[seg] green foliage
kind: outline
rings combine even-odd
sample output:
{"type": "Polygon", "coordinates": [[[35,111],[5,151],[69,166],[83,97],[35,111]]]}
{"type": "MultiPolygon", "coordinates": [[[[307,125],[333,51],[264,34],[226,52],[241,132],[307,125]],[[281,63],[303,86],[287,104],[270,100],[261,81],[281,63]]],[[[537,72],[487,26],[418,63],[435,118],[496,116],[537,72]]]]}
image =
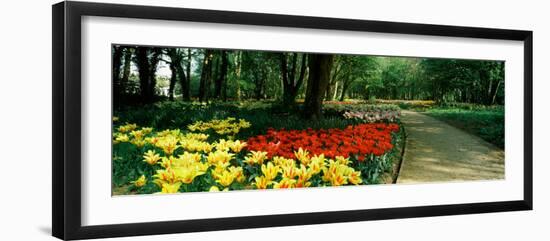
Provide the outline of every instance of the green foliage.
{"type": "Polygon", "coordinates": [[[127,107],[115,111],[114,115],[118,117],[125,122],[138,124],[140,126],[148,126],[158,129],[186,129],[187,126],[197,121],[208,121],[214,119],[224,119],[228,117],[242,118],[252,123],[251,127],[239,133],[237,137],[241,139],[245,139],[251,136],[262,134],[269,128],[282,129],[294,129],[298,130],[310,128],[316,129],[327,128],[343,128],[348,125],[353,124],[353,121],[344,119],[339,115],[327,115],[326,117],[316,121],[304,121],[299,112],[287,111],[268,101],[234,102],[221,102],[209,104],[202,104],[177,101],[172,102],[168,101],[164,101],[149,105],[132,107],[127,107]]]}
{"type": "Polygon", "coordinates": [[[400,109],[397,105],[391,104],[325,104],[324,107],[324,111],[328,114],[333,113],[342,114],[346,111],[360,111],[364,112],[377,111],[399,111],[400,109]]]}
{"type": "Polygon", "coordinates": [[[375,157],[371,155],[368,159],[363,162],[357,162],[354,168],[361,171],[363,180],[366,184],[378,184],[382,181],[381,177],[386,173],[391,173],[395,163],[397,161],[401,158],[401,151],[403,146],[404,138],[404,129],[402,125],[398,133],[392,133],[392,144],[397,148],[394,148],[389,152],[380,157],[375,157]]]}
{"type": "Polygon", "coordinates": [[[455,104],[457,103],[436,107],[428,110],[427,113],[432,116],[442,120],[452,125],[478,136],[487,141],[501,148],[504,148],[504,106],[489,106],[466,104],[455,104]]]}
{"type": "Polygon", "coordinates": [[[155,149],[149,145],[144,146],[140,148],[132,144],[128,143],[120,143],[113,146],[113,158],[112,162],[113,168],[112,179],[115,186],[120,186],[128,183],[137,179],[142,175],[150,176],[154,173],[156,169],[144,162],[142,157],[143,153],[146,149],[155,149]]]}
{"type": "MultiPolygon", "coordinates": [[[[368,100],[375,99],[433,100],[439,103],[450,102],[463,102],[489,105],[494,104],[504,104],[504,61],[494,61],[429,58],[390,57],[355,55],[335,55],[333,64],[330,71],[330,80],[324,96],[326,100],[351,98],[368,100]]],[[[257,99],[281,100],[291,92],[292,97],[304,98],[308,83],[299,84],[296,90],[283,85],[283,71],[296,84],[300,70],[302,56],[306,59],[309,54],[303,53],[256,51],[232,50],[210,50],[199,48],[158,48],[138,46],[117,46],[121,49],[133,56],[132,60],[136,66],[149,62],[158,63],[160,57],[155,54],[137,55],[138,51],[127,51],[134,49],[141,49],[148,53],[157,53],[162,50],[160,60],[169,65],[175,60],[181,63],[181,72],[190,71],[189,82],[190,95],[194,98],[199,96],[201,91],[200,86],[205,52],[212,53],[212,58],[205,73],[209,76],[208,83],[204,83],[207,93],[215,93],[214,89],[220,90],[219,85],[223,86],[223,94],[219,96],[209,95],[206,101],[216,100],[244,100],[257,99]],[[286,56],[286,68],[282,68],[281,55],[286,56]],[[228,60],[222,69],[222,59],[228,60]],[[223,84],[215,81],[222,78],[223,84]],[[218,83],[217,88],[214,82],[218,83]]],[[[159,96],[166,95],[166,91],[159,91],[160,88],[167,88],[169,81],[165,76],[155,76],[156,69],[151,69],[151,73],[140,73],[133,68],[126,81],[120,80],[120,84],[115,83],[120,91],[116,93],[116,100],[125,101],[124,96],[140,95],[145,103],[160,100],[154,96],[142,96],[147,92],[159,96]],[[149,76],[156,78],[152,82],[155,86],[141,85],[146,83],[139,78],[149,76]],[[147,91],[143,92],[144,87],[147,91]]],[[[114,66],[112,71],[119,72],[128,66],[128,60],[121,61],[122,54],[112,56],[120,66],[114,66]]],[[[175,85],[175,96],[182,95],[181,73],[175,85]]],[[[304,72],[306,80],[310,72],[306,67],[304,72]]]]}
{"type": "Polygon", "coordinates": [[[483,104],[489,105],[494,104],[504,104],[504,62],[498,61],[480,61],[468,60],[446,59],[423,59],[421,62],[425,78],[431,86],[430,89],[432,92],[430,99],[440,102],[463,102],[483,104]]]}

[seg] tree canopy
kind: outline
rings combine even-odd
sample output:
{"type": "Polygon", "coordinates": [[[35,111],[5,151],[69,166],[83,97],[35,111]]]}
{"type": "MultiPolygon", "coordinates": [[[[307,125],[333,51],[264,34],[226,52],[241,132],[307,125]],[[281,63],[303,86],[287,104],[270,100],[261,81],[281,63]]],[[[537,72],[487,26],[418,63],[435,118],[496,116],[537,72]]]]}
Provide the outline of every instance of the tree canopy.
{"type": "Polygon", "coordinates": [[[309,118],[320,118],[323,101],[354,99],[365,99],[434,100],[438,102],[462,102],[489,105],[504,103],[504,61],[494,61],[430,58],[387,57],[356,55],[326,54],[232,50],[185,48],[174,48],[114,45],[112,49],[113,90],[115,106],[125,103],[150,103],[166,98],[170,100],[209,102],[216,101],[269,100],[289,109],[295,108],[298,102],[304,101],[304,115],[309,118]],[[162,76],[159,72],[160,67],[166,67],[168,76],[162,76]]]}

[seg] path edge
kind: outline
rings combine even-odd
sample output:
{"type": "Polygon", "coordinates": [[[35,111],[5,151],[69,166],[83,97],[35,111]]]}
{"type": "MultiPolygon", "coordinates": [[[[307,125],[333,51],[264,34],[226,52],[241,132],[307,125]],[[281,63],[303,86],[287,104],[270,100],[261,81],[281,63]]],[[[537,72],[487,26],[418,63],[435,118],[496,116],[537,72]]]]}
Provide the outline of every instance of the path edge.
{"type": "Polygon", "coordinates": [[[401,125],[403,129],[403,146],[401,151],[400,160],[397,169],[396,173],[394,173],[394,176],[392,184],[397,184],[401,172],[403,167],[403,163],[405,160],[406,151],[408,135],[407,131],[404,125],[401,125]]]}

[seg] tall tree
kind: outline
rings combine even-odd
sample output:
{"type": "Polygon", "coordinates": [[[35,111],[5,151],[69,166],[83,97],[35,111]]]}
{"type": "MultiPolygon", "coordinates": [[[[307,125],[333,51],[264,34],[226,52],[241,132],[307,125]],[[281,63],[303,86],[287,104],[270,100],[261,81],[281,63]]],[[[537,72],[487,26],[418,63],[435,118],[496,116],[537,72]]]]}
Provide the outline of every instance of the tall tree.
{"type": "Polygon", "coordinates": [[[118,98],[121,94],[120,82],[121,70],[122,59],[123,51],[123,47],[121,46],[113,45],[112,50],[112,73],[113,93],[115,98],[114,102],[118,104],[118,98]]]}
{"type": "Polygon", "coordinates": [[[220,66],[218,67],[219,71],[219,73],[217,77],[215,82],[215,86],[214,97],[218,98],[222,97],[222,89],[227,78],[228,66],[228,56],[227,51],[223,50],[222,49],[220,56],[221,60],[220,62],[220,66]]]}
{"type": "Polygon", "coordinates": [[[234,62],[235,68],[234,73],[236,85],[236,98],[237,100],[241,100],[241,85],[240,87],[242,68],[242,61],[243,51],[236,51],[235,55],[234,56],[234,62]]]}
{"type": "Polygon", "coordinates": [[[159,61],[160,61],[161,49],[157,48],[145,47],[137,47],[136,52],[136,59],[138,70],[139,77],[140,81],[140,88],[142,100],[143,102],[148,103],[153,102],[155,94],[156,78],[156,71],[159,61]]]}
{"type": "Polygon", "coordinates": [[[199,93],[198,98],[199,96],[199,102],[201,102],[208,101],[211,84],[212,76],[212,62],[214,55],[214,54],[213,50],[207,49],[206,49],[204,53],[202,64],[201,76],[200,78],[199,93]]]}
{"type": "Polygon", "coordinates": [[[504,78],[504,62],[496,61],[480,61],[466,60],[444,59],[422,59],[421,64],[425,78],[428,82],[430,88],[426,88],[424,91],[431,91],[431,98],[439,102],[452,102],[456,101],[474,103],[489,105],[504,102],[504,98],[502,86],[504,78]]]}
{"type": "Polygon", "coordinates": [[[336,74],[337,82],[341,88],[339,100],[343,101],[348,91],[353,84],[358,81],[363,81],[371,77],[375,71],[377,67],[376,57],[366,56],[349,56],[339,56],[337,65],[336,66],[337,70],[333,70],[333,77],[335,77],[334,74],[336,74]]]}
{"type": "Polygon", "coordinates": [[[125,47],[123,60],[124,59],[122,74],[122,77],[120,81],[120,87],[123,95],[127,87],[131,69],[131,65],[134,48],[130,47],[125,47]]]}
{"type": "Polygon", "coordinates": [[[339,85],[338,85],[341,72],[342,72],[342,61],[340,61],[341,57],[342,56],[335,56],[334,58],[334,62],[329,83],[326,90],[325,96],[325,100],[329,100],[327,101],[333,100],[337,97],[338,89],[339,85]]]}
{"type": "Polygon", "coordinates": [[[305,118],[310,119],[316,120],[322,118],[322,104],[324,96],[327,86],[329,83],[330,75],[334,57],[334,55],[328,54],[309,54],[308,57],[309,75],[308,80],[305,100],[304,105],[304,114],[305,118]]]}
{"type": "Polygon", "coordinates": [[[307,70],[306,60],[307,60],[306,54],[292,53],[282,53],[279,55],[280,59],[280,64],[282,79],[283,93],[282,102],[283,106],[290,107],[295,106],[295,99],[302,84],[304,80],[305,74],[307,70]],[[298,67],[298,58],[300,54],[300,64],[298,67]]]}
{"type": "Polygon", "coordinates": [[[169,87],[169,98],[172,102],[174,99],[174,92],[175,86],[178,81],[181,83],[182,93],[184,93],[188,90],[184,89],[188,87],[186,74],[183,68],[183,61],[184,59],[183,50],[178,48],[167,48],[167,55],[170,57],[170,61],[168,63],[171,71],[171,75],[169,87]]]}
{"type": "MultiPolygon", "coordinates": [[[[242,74],[244,78],[252,80],[253,88],[248,85],[248,89],[253,91],[247,95],[259,100],[265,98],[266,87],[269,71],[270,65],[273,65],[273,54],[266,52],[244,52],[243,55],[243,69],[242,74]]],[[[277,65],[279,60],[276,57],[277,65]]]]}
{"type": "Polygon", "coordinates": [[[185,71],[183,70],[183,66],[178,66],[180,67],[180,71],[182,74],[181,82],[181,86],[182,100],[185,101],[191,101],[190,85],[192,77],[191,74],[192,56],[192,52],[191,48],[187,48],[187,61],[185,61],[185,71]],[[185,78],[182,77],[185,76],[185,78]]]}

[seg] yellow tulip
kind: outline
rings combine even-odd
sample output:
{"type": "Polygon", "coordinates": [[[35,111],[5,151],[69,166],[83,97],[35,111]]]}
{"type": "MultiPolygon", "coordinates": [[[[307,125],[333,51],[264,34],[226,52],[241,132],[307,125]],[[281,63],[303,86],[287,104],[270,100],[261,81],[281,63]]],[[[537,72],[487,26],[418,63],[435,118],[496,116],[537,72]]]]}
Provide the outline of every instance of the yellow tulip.
{"type": "Polygon", "coordinates": [[[169,168],[175,166],[176,166],[177,160],[178,159],[172,156],[168,156],[170,157],[161,157],[161,160],[160,165],[164,168],[169,168]]]}
{"type": "MultiPolygon", "coordinates": [[[[323,181],[331,183],[332,186],[337,186],[344,185],[348,183],[348,180],[347,175],[351,172],[353,172],[353,168],[351,168],[346,165],[341,164],[333,160],[329,160],[328,165],[328,167],[324,167],[323,170],[324,174],[322,178],[324,180],[323,181]]],[[[353,180],[357,182],[359,181],[357,180],[353,180]]]]}
{"type": "Polygon", "coordinates": [[[136,139],[142,139],[144,135],[143,131],[139,130],[134,130],[136,131],[131,131],[130,134],[136,139]]]}
{"type": "Polygon", "coordinates": [[[251,126],[250,123],[242,119],[237,122],[235,118],[230,117],[223,120],[214,119],[207,122],[198,121],[192,124],[187,126],[190,131],[196,131],[203,132],[211,129],[220,135],[234,135],[239,132],[241,128],[248,128],[251,126]]]}
{"type": "Polygon", "coordinates": [[[342,185],[347,184],[347,178],[341,173],[337,173],[331,177],[330,182],[332,186],[338,186],[342,185]]]}
{"type": "Polygon", "coordinates": [[[141,148],[142,147],[146,144],[145,140],[141,139],[134,139],[130,141],[132,144],[136,145],[136,146],[141,148]]]}
{"type": "Polygon", "coordinates": [[[202,123],[201,121],[198,121],[194,123],[187,126],[190,131],[195,131],[200,127],[202,123]]]}
{"type": "Polygon", "coordinates": [[[130,182],[133,184],[137,187],[141,187],[145,185],[147,181],[146,182],[146,177],[143,175],[141,175],[137,180],[130,182]]]}
{"type": "Polygon", "coordinates": [[[271,181],[271,180],[275,179],[278,174],[279,173],[281,168],[278,166],[273,165],[273,163],[269,162],[266,164],[268,165],[264,164],[261,166],[261,170],[264,175],[267,179],[271,181]]]}
{"type": "Polygon", "coordinates": [[[244,162],[250,164],[248,165],[258,164],[262,164],[267,158],[267,152],[257,151],[251,151],[247,157],[246,155],[244,162]]]}
{"type": "Polygon", "coordinates": [[[284,178],[292,179],[295,178],[298,174],[298,169],[294,166],[285,166],[281,168],[282,170],[282,174],[284,178]]]}
{"type": "Polygon", "coordinates": [[[324,160],[316,159],[316,160],[309,163],[308,166],[309,172],[313,175],[315,175],[321,172],[321,171],[324,166],[324,160]]]}
{"type": "Polygon", "coordinates": [[[230,186],[233,182],[235,178],[235,176],[229,171],[225,170],[219,175],[217,180],[215,181],[217,182],[225,187],[226,187],[230,186]]]}
{"type": "Polygon", "coordinates": [[[189,168],[178,168],[174,170],[177,177],[179,181],[184,182],[182,183],[189,184],[193,182],[193,181],[196,177],[204,174],[204,172],[200,171],[193,167],[189,168]]]}
{"type": "Polygon", "coordinates": [[[143,127],[141,130],[143,134],[150,134],[152,132],[153,128],[149,127],[143,127]]]}
{"type": "Polygon", "coordinates": [[[190,139],[200,141],[204,141],[208,139],[209,135],[202,133],[187,133],[181,138],[184,139],[190,139]]]}
{"type": "Polygon", "coordinates": [[[276,157],[273,157],[273,161],[274,163],[282,168],[287,167],[294,167],[296,166],[296,162],[292,159],[288,159],[283,157],[274,156],[276,157]]]}
{"type": "Polygon", "coordinates": [[[303,150],[300,146],[299,150],[294,152],[294,154],[296,157],[302,164],[307,165],[310,161],[309,156],[309,152],[307,150],[303,150]]]}
{"type": "Polygon", "coordinates": [[[223,139],[219,139],[217,143],[215,143],[216,150],[219,151],[225,151],[225,152],[229,150],[230,149],[230,145],[231,143],[223,139]]]}
{"type": "Polygon", "coordinates": [[[213,148],[213,145],[210,144],[206,142],[200,142],[198,147],[198,151],[202,151],[206,153],[209,152],[211,152],[213,148]]]}
{"type": "Polygon", "coordinates": [[[142,161],[149,163],[147,164],[153,165],[157,163],[157,161],[161,159],[160,155],[158,154],[153,150],[148,150],[143,156],[144,160],[142,161]]]}
{"type": "Polygon", "coordinates": [[[301,165],[299,169],[297,169],[297,173],[298,181],[306,182],[307,181],[311,178],[312,174],[306,167],[307,166],[301,165]]]}
{"type": "Polygon", "coordinates": [[[322,166],[323,174],[322,180],[326,182],[330,182],[332,178],[332,177],[336,175],[338,171],[338,169],[337,169],[339,164],[333,161],[334,160],[329,160],[327,166],[322,166]]]}
{"type": "Polygon", "coordinates": [[[155,175],[152,176],[157,179],[154,180],[154,181],[157,185],[161,186],[163,186],[159,184],[168,183],[173,183],[177,182],[179,178],[178,177],[173,169],[169,168],[165,168],[167,169],[163,169],[157,170],[155,175]]]}
{"type": "Polygon", "coordinates": [[[200,162],[202,158],[201,154],[197,153],[192,153],[185,151],[184,153],[178,156],[178,158],[180,161],[181,162],[181,166],[187,166],[195,163],[199,163],[200,162]]]}
{"type": "Polygon", "coordinates": [[[175,183],[171,184],[167,183],[163,183],[162,185],[162,189],[161,193],[177,193],[182,183],[180,182],[175,183]]]}
{"type": "Polygon", "coordinates": [[[218,151],[214,152],[210,152],[208,155],[207,159],[210,164],[222,163],[226,163],[230,161],[234,155],[235,154],[231,154],[226,151],[218,151]]]}
{"type": "Polygon", "coordinates": [[[243,119],[239,119],[239,127],[242,128],[247,128],[251,127],[251,126],[250,122],[247,121],[243,119]]]}
{"type": "Polygon", "coordinates": [[[119,126],[118,131],[121,132],[125,132],[123,133],[127,132],[132,131],[137,128],[137,125],[135,124],[125,124],[127,125],[119,126]]]}
{"type": "Polygon", "coordinates": [[[359,171],[353,171],[348,175],[347,180],[352,184],[357,185],[362,183],[361,172],[359,171]]]}
{"type": "Polygon", "coordinates": [[[171,136],[167,136],[162,138],[156,143],[156,146],[160,148],[164,151],[166,155],[172,155],[173,153],[178,147],[177,143],[178,141],[175,137],[171,136]]]}
{"type": "Polygon", "coordinates": [[[147,143],[154,145],[156,145],[156,144],[159,140],[159,138],[157,137],[146,137],[145,140],[147,143]]]}
{"type": "Polygon", "coordinates": [[[238,140],[233,142],[232,143],[230,146],[231,151],[236,152],[234,153],[239,153],[243,148],[247,146],[247,144],[246,142],[242,142],[238,140]]]}
{"type": "Polygon", "coordinates": [[[231,166],[227,169],[234,175],[236,181],[241,183],[245,181],[246,178],[244,174],[243,169],[242,167],[237,167],[231,166]]]}
{"type": "Polygon", "coordinates": [[[336,162],[342,165],[348,165],[352,162],[348,159],[350,158],[345,158],[342,156],[336,156],[336,162]]]}
{"type": "Polygon", "coordinates": [[[290,179],[285,177],[280,181],[279,182],[274,184],[273,187],[274,188],[276,189],[291,188],[295,187],[296,180],[294,179],[290,179]]]}
{"type": "Polygon", "coordinates": [[[310,158],[309,162],[307,163],[303,163],[302,161],[302,164],[307,165],[310,163],[324,163],[326,159],[324,155],[325,154],[319,154],[321,155],[316,155],[310,158]]]}
{"type": "Polygon", "coordinates": [[[199,162],[194,164],[197,171],[206,173],[207,169],[211,166],[207,163],[205,163],[199,162]]]}
{"type": "Polygon", "coordinates": [[[267,189],[270,184],[274,183],[274,182],[265,177],[257,177],[259,176],[255,177],[253,185],[254,186],[258,189],[267,189]]]}
{"type": "Polygon", "coordinates": [[[128,142],[129,140],[129,139],[128,135],[124,134],[120,134],[116,136],[115,140],[118,142],[128,142]]]}

